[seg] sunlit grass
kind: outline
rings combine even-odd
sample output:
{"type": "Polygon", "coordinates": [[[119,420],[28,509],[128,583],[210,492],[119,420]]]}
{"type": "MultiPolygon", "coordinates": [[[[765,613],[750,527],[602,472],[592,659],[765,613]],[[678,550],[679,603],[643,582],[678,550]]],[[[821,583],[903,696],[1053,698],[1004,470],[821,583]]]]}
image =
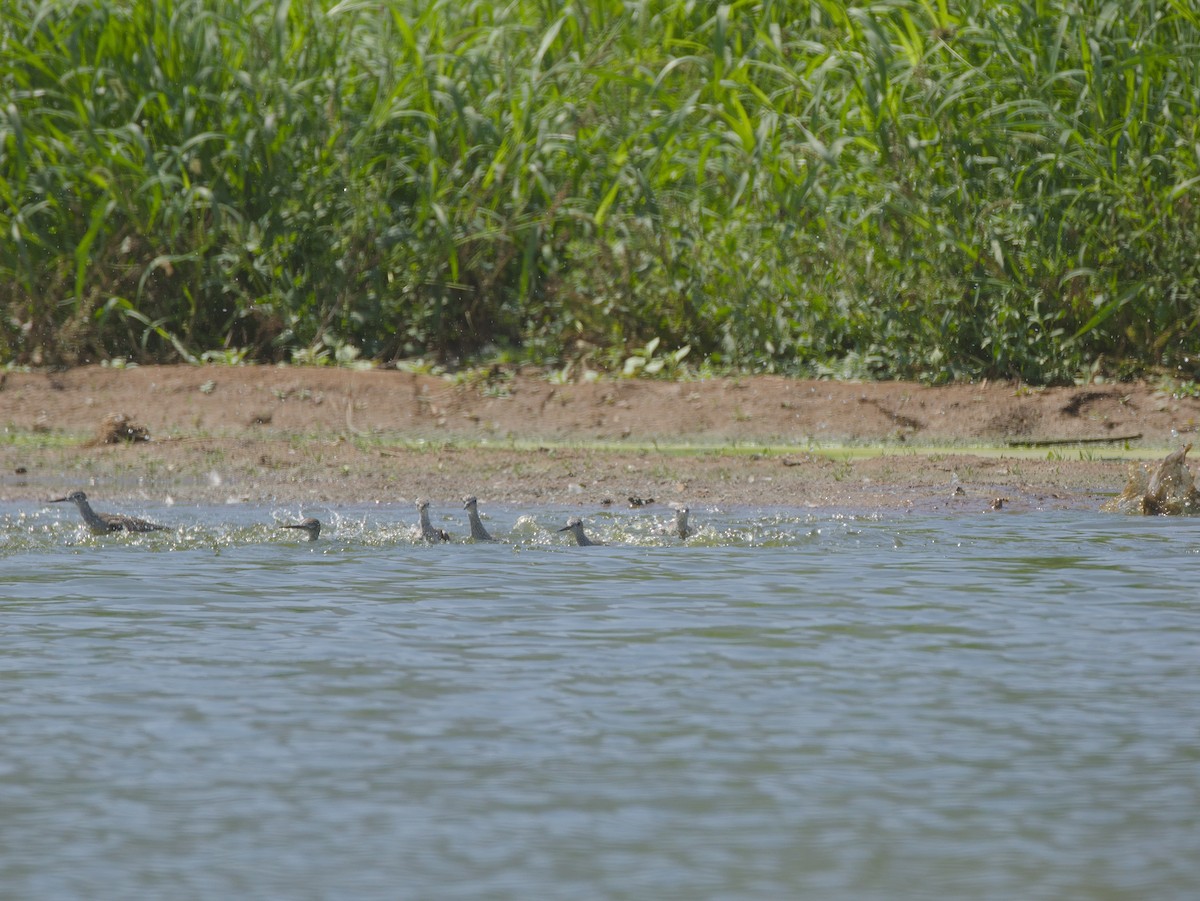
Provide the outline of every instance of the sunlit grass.
{"type": "MultiPolygon", "coordinates": [[[[435,458],[451,450],[479,455],[510,452],[529,453],[587,452],[683,459],[698,456],[738,458],[763,458],[802,462],[809,459],[852,460],[889,456],[922,457],[969,454],[978,456],[1071,461],[1138,460],[1159,458],[1177,446],[1120,443],[1099,446],[1091,442],[1066,443],[1049,448],[1032,444],[989,444],[969,439],[958,442],[825,441],[796,443],[712,440],[666,440],[635,438],[618,440],[496,439],[455,436],[413,437],[407,432],[381,432],[348,436],[335,430],[285,434],[261,439],[264,447],[280,441],[296,452],[312,455],[314,446],[343,439],[359,453],[390,455],[413,454],[435,458]]],[[[0,430],[0,447],[30,450],[84,451],[93,439],[93,435],[14,429],[0,430]]],[[[205,465],[218,465],[226,458],[220,443],[225,440],[245,440],[234,436],[206,435],[189,437],[186,444],[201,446],[205,465]]],[[[178,439],[166,437],[139,446],[149,454],[157,444],[175,446],[178,439]]],[[[138,466],[153,466],[141,454],[138,466]]]]}
{"type": "Polygon", "coordinates": [[[84,446],[95,435],[88,435],[51,431],[20,429],[11,426],[0,430],[0,446],[33,450],[67,449],[84,446]]]}
{"type": "Polygon", "coordinates": [[[1067,444],[1050,449],[1034,445],[981,443],[973,440],[957,442],[830,442],[793,444],[776,442],[664,441],[631,438],[619,441],[603,440],[515,440],[492,442],[476,439],[407,439],[396,436],[381,435],[355,441],[361,450],[401,453],[408,452],[435,455],[449,449],[480,454],[490,452],[539,452],[553,454],[559,451],[675,458],[706,456],[721,458],[763,458],[802,463],[810,458],[840,461],[894,456],[903,457],[933,457],[964,454],[992,458],[1005,457],[1038,460],[1075,460],[1084,461],[1156,459],[1177,448],[1173,445],[1114,444],[1099,447],[1091,443],[1067,444]]]}

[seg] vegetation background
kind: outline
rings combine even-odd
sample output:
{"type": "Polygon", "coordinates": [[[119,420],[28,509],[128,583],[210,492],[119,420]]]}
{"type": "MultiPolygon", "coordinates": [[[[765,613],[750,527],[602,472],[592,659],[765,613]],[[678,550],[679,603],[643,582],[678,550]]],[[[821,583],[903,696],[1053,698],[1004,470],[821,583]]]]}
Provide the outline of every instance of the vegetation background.
{"type": "Polygon", "coordinates": [[[1192,0],[739,0],[590,0],[419,0],[8,0],[0,16],[0,364],[46,365],[110,359],[341,362],[526,360],[645,373],[740,370],[944,381],[994,376],[1044,383],[1164,369],[1196,378],[1200,339],[1200,16],[1192,0]]]}

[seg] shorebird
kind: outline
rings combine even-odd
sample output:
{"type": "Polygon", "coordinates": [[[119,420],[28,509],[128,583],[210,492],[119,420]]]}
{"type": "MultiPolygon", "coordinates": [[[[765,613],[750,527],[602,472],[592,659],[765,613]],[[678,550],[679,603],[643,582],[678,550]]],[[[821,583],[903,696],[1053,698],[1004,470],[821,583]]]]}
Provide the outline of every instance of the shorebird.
{"type": "Polygon", "coordinates": [[[317,541],[321,530],[321,524],[319,520],[315,518],[307,518],[296,524],[284,524],[280,527],[288,529],[298,529],[306,531],[309,541],[317,541]]]}
{"type": "Polygon", "coordinates": [[[582,521],[579,517],[571,517],[565,526],[558,530],[559,532],[567,531],[571,532],[579,546],[593,546],[602,544],[603,543],[593,541],[585,534],[582,521]]]}
{"type": "Polygon", "coordinates": [[[686,505],[679,503],[674,503],[670,505],[675,511],[674,521],[671,531],[678,535],[682,539],[688,538],[694,531],[688,524],[689,509],[686,505]]]}
{"type": "Polygon", "coordinates": [[[416,504],[419,515],[419,526],[423,540],[433,542],[449,541],[450,537],[448,533],[441,529],[433,526],[430,521],[428,512],[429,501],[425,499],[419,499],[416,504]]]}
{"type": "Polygon", "coordinates": [[[119,531],[144,532],[167,530],[167,527],[134,517],[120,514],[98,513],[92,508],[84,492],[76,490],[63,497],[52,499],[53,503],[70,501],[76,504],[86,524],[93,533],[100,534],[119,531]]]}
{"type": "Polygon", "coordinates": [[[1188,443],[1166,456],[1153,472],[1148,485],[1146,494],[1161,500],[1165,497],[1167,488],[1173,485],[1183,484],[1183,474],[1187,472],[1186,457],[1193,445],[1188,443]]]}
{"type": "Polygon", "coordinates": [[[477,498],[474,496],[466,496],[463,502],[469,518],[472,540],[479,542],[491,542],[495,540],[486,529],[480,519],[477,507],[477,498]]]}

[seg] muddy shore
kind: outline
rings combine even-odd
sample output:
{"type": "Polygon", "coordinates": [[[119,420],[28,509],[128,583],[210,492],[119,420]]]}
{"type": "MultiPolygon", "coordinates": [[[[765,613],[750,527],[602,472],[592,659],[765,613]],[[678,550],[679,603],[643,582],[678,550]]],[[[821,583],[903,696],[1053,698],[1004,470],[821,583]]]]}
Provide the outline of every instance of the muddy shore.
{"type": "Polygon", "coordinates": [[[542,372],[489,370],[455,378],[411,372],[281,367],[86,367],[63,372],[4,373],[0,378],[0,500],[35,502],[76,487],[106,502],[125,500],[315,504],[409,503],[420,495],[450,505],[469,492],[485,503],[595,506],[643,501],[836,509],[974,512],[1097,508],[1123,487],[1130,462],[1159,456],[1190,440],[1200,421],[1200,401],[1141,384],[1038,389],[999,383],[929,387],[910,384],[807,381],[768,376],[671,382],[602,379],[560,384],[542,372]],[[134,429],[137,440],[102,443],[117,416],[134,429]]]}

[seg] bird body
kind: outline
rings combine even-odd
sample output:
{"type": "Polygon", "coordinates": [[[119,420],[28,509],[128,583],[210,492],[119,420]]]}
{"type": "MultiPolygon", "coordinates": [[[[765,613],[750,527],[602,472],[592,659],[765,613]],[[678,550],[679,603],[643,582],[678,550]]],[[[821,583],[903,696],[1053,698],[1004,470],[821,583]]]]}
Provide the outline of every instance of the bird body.
{"type": "Polygon", "coordinates": [[[675,533],[679,538],[684,539],[688,538],[695,531],[688,525],[689,508],[683,504],[671,504],[675,512],[674,522],[671,531],[675,533]]]}
{"type": "Polygon", "coordinates": [[[1188,443],[1166,456],[1153,472],[1147,490],[1147,495],[1161,500],[1166,493],[1166,488],[1184,482],[1183,474],[1188,471],[1186,465],[1186,455],[1191,449],[1193,445],[1188,443]]]}
{"type": "Polygon", "coordinates": [[[479,516],[477,505],[477,497],[468,495],[464,500],[464,508],[468,514],[472,540],[479,542],[491,542],[495,540],[486,529],[479,516]]]}
{"type": "Polygon", "coordinates": [[[417,501],[417,508],[419,516],[419,526],[422,539],[431,542],[443,542],[451,540],[449,534],[445,531],[432,525],[429,518],[429,500],[422,499],[417,501]]]}
{"type": "Polygon", "coordinates": [[[76,504],[86,524],[93,533],[100,534],[119,531],[144,532],[167,530],[167,527],[134,517],[121,514],[99,513],[92,508],[85,493],[77,490],[65,496],[53,499],[53,503],[70,501],[76,504]]]}
{"type": "Polygon", "coordinates": [[[318,539],[321,529],[321,524],[319,520],[314,518],[307,518],[296,524],[284,524],[281,528],[304,530],[308,536],[307,540],[314,541],[318,539]]]}
{"type": "Polygon", "coordinates": [[[568,520],[567,524],[557,531],[570,531],[575,539],[578,546],[596,546],[601,544],[590,539],[584,531],[582,520],[578,517],[573,517],[568,520]]]}

